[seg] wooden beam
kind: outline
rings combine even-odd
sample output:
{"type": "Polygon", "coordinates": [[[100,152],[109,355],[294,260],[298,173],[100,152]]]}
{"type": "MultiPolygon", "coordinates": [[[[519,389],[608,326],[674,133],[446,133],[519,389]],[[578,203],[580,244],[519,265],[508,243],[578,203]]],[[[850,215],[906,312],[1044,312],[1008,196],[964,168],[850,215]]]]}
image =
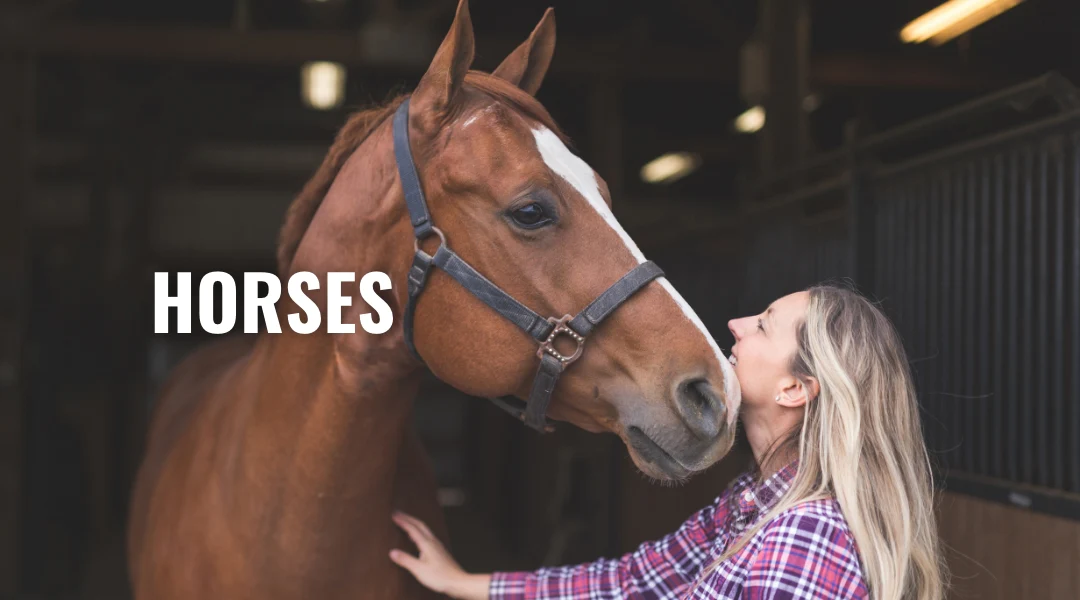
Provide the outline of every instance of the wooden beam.
{"type": "MultiPolygon", "coordinates": [[[[406,60],[391,60],[365,54],[360,34],[339,31],[283,30],[238,31],[209,27],[52,23],[18,36],[3,36],[0,47],[30,48],[45,56],[142,62],[181,62],[292,67],[310,60],[332,60],[356,67],[417,75],[428,65],[406,60]]],[[[601,76],[628,81],[677,81],[735,85],[737,80],[737,54],[728,48],[699,51],[675,47],[621,43],[616,39],[563,39],[559,41],[550,76],[557,78],[585,80],[601,76]]],[[[811,66],[811,84],[819,88],[849,87],[955,89],[995,87],[1016,79],[945,62],[852,55],[814,57],[811,66]]],[[[522,36],[479,37],[476,44],[485,56],[502,57],[519,44],[522,36]]]]}
{"type": "Polygon", "coordinates": [[[730,18],[726,10],[719,8],[718,4],[709,0],[672,0],[670,6],[687,17],[706,27],[716,36],[731,44],[733,49],[738,48],[751,33],[739,22],[730,18]]]}
{"type": "MultiPolygon", "coordinates": [[[[28,47],[45,56],[69,56],[83,58],[140,61],[212,62],[222,64],[280,66],[295,66],[311,60],[330,60],[356,67],[419,74],[428,65],[412,59],[393,60],[365,54],[361,34],[337,31],[281,30],[239,31],[205,27],[54,23],[19,37],[12,36],[0,41],[0,45],[28,47]]],[[[695,53],[692,61],[684,50],[663,48],[623,51],[615,40],[560,40],[551,74],[558,77],[590,77],[598,75],[613,75],[625,79],[714,79],[716,71],[726,72],[726,79],[734,82],[735,66],[734,56],[702,61],[701,53],[695,53]]],[[[502,57],[522,42],[522,36],[478,37],[477,46],[485,55],[502,57]]]]}

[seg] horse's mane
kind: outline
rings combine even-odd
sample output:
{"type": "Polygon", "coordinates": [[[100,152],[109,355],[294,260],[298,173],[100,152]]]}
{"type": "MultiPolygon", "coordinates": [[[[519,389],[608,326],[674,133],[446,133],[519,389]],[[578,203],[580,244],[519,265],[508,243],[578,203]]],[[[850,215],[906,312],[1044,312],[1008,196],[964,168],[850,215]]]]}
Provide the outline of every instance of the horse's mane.
{"type": "MultiPolygon", "coordinates": [[[[279,273],[282,277],[286,275],[302,238],[330,187],[347,160],[376,129],[393,114],[405,99],[407,95],[400,95],[383,104],[363,109],[351,115],[336,137],[321,165],[288,208],[278,239],[277,262],[279,273]]],[[[465,77],[465,88],[474,90],[508,106],[517,112],[547,127],[565,142],[569,143],[548,112],[533,96],[501,78],[486,73],[471,71],[465,77]]]]}

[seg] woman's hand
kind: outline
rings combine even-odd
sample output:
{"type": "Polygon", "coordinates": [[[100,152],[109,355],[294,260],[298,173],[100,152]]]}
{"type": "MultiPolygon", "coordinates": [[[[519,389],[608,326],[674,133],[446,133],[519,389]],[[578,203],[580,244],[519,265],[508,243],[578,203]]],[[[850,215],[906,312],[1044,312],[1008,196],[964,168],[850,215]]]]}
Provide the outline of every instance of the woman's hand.
{"type": "Polygon", "coordinates": [[[424,523],[415,518],[400,512],[395,512],[392,517],[394,522],[404,530],[419,550],[419,556],[415,557],[398,549],[391,550],[390,555],[391,560],[408,571],[424,586],[434,591],[462,600],[487,600],[490,575],[471,575],[462,570],[440,541],[435,537],[424,523]]]}

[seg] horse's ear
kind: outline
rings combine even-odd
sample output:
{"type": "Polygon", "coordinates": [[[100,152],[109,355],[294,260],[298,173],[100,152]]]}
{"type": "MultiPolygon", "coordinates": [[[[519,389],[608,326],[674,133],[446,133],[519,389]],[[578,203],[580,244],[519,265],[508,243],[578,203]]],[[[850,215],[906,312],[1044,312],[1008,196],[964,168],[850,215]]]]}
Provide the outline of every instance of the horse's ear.
{"type": "Polygon", "coordinates": [[[553,56],[556,36],[554,9],[549,7],[527,40],[510,54],[492,74],[514,84],[533,96],[540,88],[553,56]]]}
{"type": "Polygon", "coordinates": [[[454,20],[426,73],[421,79],[410,102],[414,114],[443,115],[450,107],[461,87],[474,58],[475,42],[467,0],[460,0],[454,20]]]}

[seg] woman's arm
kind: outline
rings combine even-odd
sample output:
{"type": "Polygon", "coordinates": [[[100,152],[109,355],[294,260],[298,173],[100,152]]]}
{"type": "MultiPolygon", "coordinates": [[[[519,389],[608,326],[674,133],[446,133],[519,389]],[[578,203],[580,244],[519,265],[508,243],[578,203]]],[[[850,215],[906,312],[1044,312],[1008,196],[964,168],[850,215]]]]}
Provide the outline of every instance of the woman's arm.
{"type": "Polygon", "coordinates": [[[570,567],[546,568],[531,572],[497,573],[490,575],[470,575],[465,573],[434,537],[424,533],[423,524],[407,516],[395,517],[395,521],[408,533],[420,550],[419,559],[395,550],[391,557],[394,561],[412,572],[422,584],[434,590],[462,599],[535,599],[558,598],[563,600],[631,597],[644,598],[677,598],[709,559],[709,549],[717,533],[717,502],[691,516],[677,531],[657,541],[643,544],[634,552],[617,559],[605,559],[570,567]]]}

